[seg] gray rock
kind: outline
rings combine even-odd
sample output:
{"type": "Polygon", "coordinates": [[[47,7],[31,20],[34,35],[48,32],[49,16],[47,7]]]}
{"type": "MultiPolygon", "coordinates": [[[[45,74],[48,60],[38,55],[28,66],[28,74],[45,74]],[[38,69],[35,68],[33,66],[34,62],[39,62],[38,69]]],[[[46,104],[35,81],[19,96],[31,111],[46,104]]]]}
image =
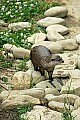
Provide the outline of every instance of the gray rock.
{"type": "Polygon", "coordinates": [[[65,35],[69,33],[69,29],[68,28],[64,26],[59,24],[54,24],[56,25],[51,25],[46,28],[46,32],[55,31],[63,35],[65,35]]]}
{"type": "Polygon", "coordinates": [[[4,26],[4,27],[8,26],[8,23],[6,23],[2,20],[0,20],[0,26],[4,26]]]}
{"type": "Polygon", "coordinates": [[[47,36],[48,40],[56,42],[55,41],[65,40],[63,39],[65,39],[62,35],[55,31],[49,31],[47,34],[47,36]]]}
{"type": "Polygon", "coordinates": [[[79,54],[77,61],[77,66],[80,71],[80,56],[79,54]]]}
{"type": "Polygon", "coordinates": [[[28,22],[19,22],[15,23],[11,23],[8,25],[8,29],[15,31],[24,29],[25,28],[31,27],[31,24],[28,22]]]}
{"type": "Polygon", "coordinates": [[[45,27],[51,26],[49,25],[60,24],[65,25],[65,20],[61,18],[53,17],[47,17],[45,18],[40,20],[36,23],[40,26],[45,27]]]}
{"type": "Polygon", "coordinates": [[[62,114],[56,111],[54,111],[46,107],[42,106],[34,106],[32,110],[31,111],[26,113],[21,116],[21,118],[32,120],[62,120],[61,116],[62,114]]]}
{"type": "Polygon", "coordinates": [[[68,39],[60,41],[64,50],[73,50],[78,49],[78,44],[75,39],[68,39]]]}
{"type": "Polygon", "coordinates": [[[67,8],[66,8],[63,6],[55,6],[57,7],[53,7],[45,11],[44,15],[46,16],[50,16],[61,17],[66,17],[68,12],[67,8]]]}

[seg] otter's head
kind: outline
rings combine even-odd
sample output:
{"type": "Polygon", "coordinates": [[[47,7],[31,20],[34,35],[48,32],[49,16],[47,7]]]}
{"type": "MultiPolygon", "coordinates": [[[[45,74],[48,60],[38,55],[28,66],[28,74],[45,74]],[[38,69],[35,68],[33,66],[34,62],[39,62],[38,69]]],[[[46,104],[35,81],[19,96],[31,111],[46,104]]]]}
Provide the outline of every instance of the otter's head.
{"type": "Polygon", "coordinates": [[[60,56],[55,54],[51,54],[50,61],[50,65],[51,63],[54,68],[56,66],[54,65],[59,65],[59,64],[64,62],[64,61],[60,56]]]}

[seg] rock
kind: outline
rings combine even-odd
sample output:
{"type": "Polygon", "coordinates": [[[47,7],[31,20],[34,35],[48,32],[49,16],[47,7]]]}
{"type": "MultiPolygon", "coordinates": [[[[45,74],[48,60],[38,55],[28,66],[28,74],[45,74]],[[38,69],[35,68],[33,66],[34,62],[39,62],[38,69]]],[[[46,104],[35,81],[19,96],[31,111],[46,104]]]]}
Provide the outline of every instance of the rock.
{"type": "Polygon", "coordinates": [[[45,91],[45,95],[50,94],[57,95],[61,94],[59,92],[56,88],[46,88],[45,91]]]}
{"type": "Polygon", "coordinates": [[[51,26],[49,25],[60,24],[65,25],[65,20],[61,18],[53,17],[47,17],[45,18],[44,18],[38,21],[37,23],[39,26],[46,27],[51,26]]]}
{"type": "Polygon", "coordinates": [[[79,98],[79,96],[72,94],[64,94],[56,96],[52,95],[51,94],[49,98],[49,93],[47,96],[46,94],[46,99],[49,99],[49,101],[54,101],[62,103],[65,103],[66,100],[68,104],[69,103],[72,105],[74,105],[75,101],[79,98]]]}
{"type": "Polygon", "coordinates": [[[54,24],[56,25],[51,25],[46,28],[46,32],[55,31],[63,35],[65,35],[69,33],[69,29],[68,28],[64,26],[59,24],[54,24]]]}
{"type": "Polygon", "coordinates": [[[4,58],[14,58],[13,54],[9,53],[7,53],[4,51],[2,51],[2,56],[3,54],[4,58]]]}
{"type": "Polygon", "coordinates": [[[18,48],[14,45],[6,43],[6,44],[3,45],[3,49],[7,50],[11,52],[14,51],[12,50],[18,48]]]}
{"type": "Polygon", "coordinates": [[[20,58],[29,57],[30,51],[30,50],[22,48],[22,47],[18,48],[13,49],[13,56],[16,58],[20,58]]]}
{"type": "Polygon", "coordinates": [[[70,75],[71,75],[70,79],[66,84],[66,85],[62,87],[61,93],[63,94],[67,93],[71,93],[74,94],[75,92],[75,95],[80,95],[80,70],[74,69],[76,70],[72,70],[70,75]]]}
{"type": "Polygon", "coordinates": [[[80,108],[78,108],[78,109],[73,111],[72,114],[72,115],[74,119],[75,120],[80,120],[80,108]]]}
{"type": "Polygon", "coordinates": [[[31,60],[28,60],[26,63],[27,68],[33,68],[33,64],[32,64],[31,60]]]}
{"type": "Polygon", "coordinates": [[[31,76],[28,74],[24,72],[20,71],[18,72],[16,72],[13,77],[11,82],[13,86],[13,89],[21,89],[30,88],[30,82],[31,76]]]}
{"type": "Polygon", "coordinates": [[[33,96],[25,95],[12,95],[14,96],[10,96],[5,100],[3,101],[1,105],[3,109],[12,109],[19,106],[20,105],[25,105],[33,104],[37,105],[35,104],[40,104],[40,100],[37,98],[31,97],[33,96]]]}
{"type": "Polygon", "coordinates": [[[68,39],[60,41],[64,50],[73,50],[78,49],[78,45],[75,39],[68,39]]]}
{"type": "Polygon", "coordinates": [[[80,55],[78,55],[77,64],[78,69],[80,70],[80,55]]]}
{"type": "Polygon", "coordinates": [[[78,55],[69,53],[62,53],[64,54],[59,54],[60,58],[61,56],[64,61],[64,63],[59,65],[56,65],[53,72],[53,77],[63,77],[61,78],[69,77],[69,79],[71,75],[71,71],[75,69],[76,68],[78,63],[77,64],[77,59],[78,55]]]}
{"type": "Polygon", "coordinates": [[[43,75],[42,77],[39,71],[34,71],[34,69],[30,68],[32,69],[29,69],[25,72],[31,76],[32,83],[35,84],[36,84],[46,79],[45,78],[43,75]]]}
{"type": "Polygon", "coordinates": [[[35,43],[32,47],[39,45],[42,45],[46,47],[53,53],[58,53],[62,51],[62,46],[60,42],[59,41],[53,42],[47,41],[44,41],[40,42],[36,44],[35,43]]]}
{"type": "Polygon", "coordinates": [[[62,114],[56,111],[54,111],[46,107],[42,106],[34,106],[32,110],[31,111],[26,113],[22,115],[22,119],[23,118],[31,120],[41,120],[39,119],[46,120],[61,120],[62,119],[61,116],[62,114]]]}
{"type": "Polygon", "coordinates": [[[80,34],[78,34],[75,36],[77,43],[80,43],[80,34]]]}
{"type": "Polygon", "coordinates": [[[80,107],[80,97],[78,97],[75,101],[74,106],[76,109],[80,107]]]}
{"type": "Polygon", "coordinates": [[[50,16],[61,17],[66,17],[68,12],[67,8],[66,8],[63,6],[57,6],[55,7],[49,8],[49,9],[45,11],[44,15],[46,16],[50,16]]]}
{"type": "Polygon", "coordinates": [[[34,34],[30,37],[26,38],[28,39],[28,42],[35,43],[39,43],[37,42],[44,41],[46,38],[46,34],[44,33],[36,33],[34,34]]]}
{"type": "Polygon", "coordinates": [[[55,31],[50,31],[47,33],[47,37],[49,41],[54,41],[54,42],[66,39],[62,36],[62,35],[55,31]]]}
{"type": "Polygon", "coordinates": [[[2,20],[0,20],[0,26],[6,27],[7,25],[8,27],[8,23],[6,23],[2,20]]]}
{"type": "Polygon", "coordinates": [[[67,109],[65,108],[69,109],[71,111],[75,110],[74,109],[74,107],[70,105],[70,106],[66,104],[66,108],[65,107],[64,103],[62,103],[54,101],[50,101],[48,104],[50,108],[52,108],[54,110],[62,112],[60,111],[65,110],[67,109]]]}
{"type": "Polygon", "coordinates": [[[24,29],[25,28],[31,27],[31,24],[28,22],[19,22],[15,23],[11,23],[8,25],[8,29],[15,31],[24,29]]]}
{"type": "Polygon", "coordinates": [[[52,100],[54,97],[54,95],[52,94],[47,94],[46,93],[45,98],[48,102],[52,101],[52,100]]]}
{"type": "Polygon", "coordinates": [[[48,80],[44,80],[46,81],[38,82],[40,83],[36,84],[36,88],[44,88],[42,89],[50,88],[54,89],[54,86],[52,85],[51,84],[48,80]]]}
{"type": "Polygon", "coordinates": [[[37,88],[44,88],[42,89],[50,88],[54,89],[54,88],[60,91],[62,87],[62,85],[56,80],[58,79],[54,79],[52,82],[52,83],[47,80],[45,81],[40,82],[37,84],[36,85],[37,88]]]}
{"type": "Polygon", "coordinates": [[[19,90],[14,90],[7,92],[9,91],[2,91],[0,95],[0,101],[3,101],[9,97],[11,98],[12,96],[14,100],[15,97],[16,99],[19,94],[21,96],[22,94],[22,97],[25,95],[33,96],[32,97],[41,99],[42,98],[45,96],[45,91],[41,88],[30,88],[32,89],[19,90]]]}

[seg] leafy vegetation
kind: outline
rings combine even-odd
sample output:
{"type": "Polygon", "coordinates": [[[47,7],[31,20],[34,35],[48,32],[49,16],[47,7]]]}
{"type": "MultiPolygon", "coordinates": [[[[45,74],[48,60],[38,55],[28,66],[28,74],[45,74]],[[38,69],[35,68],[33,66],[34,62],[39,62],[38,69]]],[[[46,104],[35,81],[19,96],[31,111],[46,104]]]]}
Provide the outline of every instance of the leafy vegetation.
{"type": "Polygon", "coordinates": [[[66,99],[65,97],[64,102],[64,111],[62,113],[62,120],[74,120],[75,116],[74,118],[73,115],[72,116],[70,106],[70,102],[67,97],[66,99]]]}

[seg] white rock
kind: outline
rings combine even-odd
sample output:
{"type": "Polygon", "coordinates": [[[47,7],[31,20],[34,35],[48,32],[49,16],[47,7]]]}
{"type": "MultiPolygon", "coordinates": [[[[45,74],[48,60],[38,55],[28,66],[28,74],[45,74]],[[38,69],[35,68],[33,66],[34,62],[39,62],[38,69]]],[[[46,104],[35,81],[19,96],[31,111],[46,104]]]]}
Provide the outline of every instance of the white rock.
{"type": "Polygon", "coordinates": [[[56,111],[54,111],[46,107],[42,106],[34,106],[32,110],[29,112],[25,113],[22,117],[23,118],[31,120],[41,120],[39,119],[46,120],[62,120],[61,116],[62,114],[56,111]]]}
{"type": "Polygon", "coordinates": [[[59,92],[56,88],[46,88],[45,91],[45,95],[50,94],[57,95],[61,94],[59,92]]]}
{"type": "Polygon", "coordinates": [[[78,44],[75,39],[68,39],[60,41],[64,50],[73,50],[78,49],[78,44]]]}
{"type": "Polygon", "coordinates": [[[70,106],[66,104],[66,107],[65,109],[64,103],[62,103],[54,101],[50,101],[48,104],[50,108],[52,108],[54,110],[59,111],[66,110],[66,108],[68,109],[71,111],[75,110],[74,109],[74,107],[70,105],[70,106]],[[70,107],[71,108],[69,108],[69,107],[70,107]]]}
{"type": "Polygon", "coordinates": [[[80,71],[80,56],[79,54],[77,61],[77,66],[80,71]]]}
{"type": "Polygon", "coordinates": [[[41,88],[45,89],[48,88],[52,88],[53,89],[54,88],[52,84],[51,86],[51,83],[47,80],[40,82],[37,84],[36,83],[36,88],[41,88]]]}
{"type": "Polygon", "coordinates": [[[78,108],[78,109],[73,111],[72,114],[72,115],[74,119],[75,120],[80,120],[80,108],[78,108]]]}
{"type": "Polygon", "coordinates": [[[32,47],[39,45],[42,45],[46,47],[53,53],[58,53],[62,51],[62,46],[60,42],[59,41],[53,42],[47,41],[44,41],[40,42],[36,44],[35,43],[32,47]]]}
{"type": "Polygon", "coordinates": [[[75,93],[75,95],[80,95],[80,70],[76,70],[76,69],[72,71],[71,75],[71,79],[67,82],[65,86],[63,86],[61,92],[62,94],[67,93],[75,93]],[[73,71],[74,71],[74,72],[73,73],[73,71]]]}
{"type": "Polygon", "coordinates": [[[16,58],[20,58],[29,57],[30,51],[30,50],[22,48],[22,47],[18,48],[14,48],[13,51],[13,56],[16,58]]]}
{"type": "Polygon", "coordinates": [[[36,33],[34,34],[30,37],[26,38],[28,39],[28,42],[35,43],[39,43],[37,42],[44,41],[46,38],[46,34],[44,33],[36,33]]]}
{"type": "Polygon", "coordinates": [[[52,41],[56,42],[54,41],[64,40],[65,39],[62,35],[55,31],[49,31],[48,33],[47,31],[47,36],[48,40],[52,41]]]}
{"type": "Polygon", "coordinates": [[[49,25],[60,24],[65,25],[65,20],[61,18],[53,17],[47,17],[45,18],[40,20],[36,23],[40,26],[45,27],[51,26],[49,25]]]}
{"type": "Polygon", "coordinates": [[[63,6],[55,6],[57,7],[53,7],[45,11],[44,15],[46,16],[50,16],[61,17],[66,17],[68,12],[67,8],[66,8],[63,6]]]}
{"type": "Polygon", "coordinates": [[[12,23],[8,25],[8,29],[15,31],[25,29],[23,28],[31,27],[31,24],[28,22],[19,22],[15,23],[12,23]]]}
{"type": "Polygon", "coordinates": [[[35,84],[36,84],[46,79],[45,78],[43,75],[42,77],[39,71],[33,71],[35,70],[31,68],[29,69],[25,72],[31,76],[32,83],[35,84]]]}
{"type": "Polygon", "coordinates": [[[2,56],[3,54],[4,58],[14,58],[13,54],[9,53],[7,53],[4,51],[2,51],[2,56]]]}
{"type": "Polygon", "coordinates": [[[57,101],[55,102],[65,103],[65,101],[66,101],[72,105],[74,105],[75,101],[79,98],[79,96],[72,94],[61,94],[63,95],[53,96],[51,94],[51,97],[47,97],[46,95],[47,99],[49,99],[51,101],[57,101]]]}
{"type": "Polygon", "coordinates": [[[31,97],[33,96],[25,95],[11,95],[13,96],[8,96],[6,100],[3,101],[1,105],[3,109],[12,109],[16,107],[16,106],[23,105],[36,104],[34,105],[39,104],[40,104],[40,100],[37,98],[31,97]]]}
{"type": "Polygon", "coordinates": [[[10,52],[14,50],[12,49],[14,49],[18,48],[14,45],[10,44],[6,43],[8,44],[4,44],[3,47],[4,49],[10,51],[10,52]]]}
{"type": "Polygon", "coordinates": [[[20,71],[18,72],[16,72],[13,77],[11,82],[15,90],[16,89],[21,89],[30,88],[30,82],[31,76],[28,74],[24,72],[20,71]]]}
{"type": "Polygon", "coordinates": [[[54,24],[56,25],[51,25],[46,28],[46,32],[55,31],[63,35],[65,35],[69,33],[69,29],[68,28],[64,26],[59,24],[54,24]]]}
{"type": "Polygon", "coordinates": [[[80,34],[78,34],[75,36],[77,43],[80,43],[80,34]]]}
{"type": "Polygon", "coordinates": [[[74,106],[76,109],[80,107],[80,97],[78,97],[75,102],[74,105],[74,106]]]}

